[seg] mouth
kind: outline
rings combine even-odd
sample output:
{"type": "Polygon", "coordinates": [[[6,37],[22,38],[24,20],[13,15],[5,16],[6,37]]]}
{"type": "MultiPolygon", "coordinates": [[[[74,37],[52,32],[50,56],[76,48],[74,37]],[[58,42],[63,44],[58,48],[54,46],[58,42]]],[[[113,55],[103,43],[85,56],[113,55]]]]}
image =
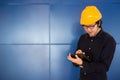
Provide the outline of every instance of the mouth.
{"type": "Polygon", "coordinates": [[[89,36],[93,36],[95,35],[91,32],[87,34],[91,35],[89,36]]]}
{"type": "Polygon", "coordinates": [[[88,32],[88,34],[92,34],[92,32],[88,32]]]}

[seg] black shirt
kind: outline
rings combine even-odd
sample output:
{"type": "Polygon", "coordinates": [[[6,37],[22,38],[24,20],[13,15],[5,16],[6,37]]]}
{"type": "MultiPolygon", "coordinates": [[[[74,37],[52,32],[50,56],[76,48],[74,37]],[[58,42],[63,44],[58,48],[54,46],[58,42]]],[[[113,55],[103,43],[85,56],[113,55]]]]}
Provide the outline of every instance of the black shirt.
{"type": "Polygon", "coordinates": [[[111,35],[107,33],[102,30],[94,37],[89,37],[89,35],[87,33],[82,35],[79,40],[78,44],[78,48],[76,49],[81,49],[84,53],[85,51],[85,55],[89,57],[92,61],[90,62],[83,60],[83,68],[81,68],[81,80],[107,80],[106,73],[109,69],[111,63],[114,55],[116,44],[115,40],[114,39],[111,35]],[[99,76],[99,75],[103,75],[104,76],[99,76]],[[93,75],[94,74],[96,75],[93,75]]]}

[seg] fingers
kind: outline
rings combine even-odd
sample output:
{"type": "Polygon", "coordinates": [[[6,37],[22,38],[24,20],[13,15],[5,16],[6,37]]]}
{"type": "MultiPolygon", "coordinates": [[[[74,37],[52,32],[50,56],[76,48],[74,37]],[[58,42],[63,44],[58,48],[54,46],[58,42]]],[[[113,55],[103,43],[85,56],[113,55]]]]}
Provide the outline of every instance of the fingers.
{"type": "Polygon", "coordinates": [[[75,54],[82,54],[83,53],[82,50],[77,50],[75,54]]]}
{"type": "Polygon", "coordinates": [[[76,55],[74,56],[77,58],[72,58],[70,52],[67,57],[68,59],[69,60],[74,63],[77,64],[81,65],[83,61],[81,61],[83,60],[76,55]]]}
{"type": "Polygon", "coordinates": [[[71,56],[70,52],[67,57],[71,57],[71,56]]]}
{"type": "Polygon", "coordinates": [[[77,57],[79,56],[75,55],[76,58],[79,58],[77,57]]]}
{"type": "Polygon", "coordinates": [[[80,58],[76,55],[75,54],[76,59],[72,60],[72,62],[77,64],[80,65],[83,63],[82,59],[80,58]]]}
{"type": "Polygon", "coordinates": [[[77,56],[79,55],[75,55],[76,59],[82,59],[77,56]]]}
{"type": "Polygon", "coordinates": [[[67,59],[71,61],[71,62],[75,62],[75,58],[72,58],[70,52],[67,57],[67,59]]]}
{"type": "Polygon", "coordinates": [[[85,54],[85,52],[82,52],[82,54],[85,54]]]}
{"type": "Polygon", "coordinates": [[[71,57],[72,59],[70,52],[67,57],[69,61],[70,59],[71,61],[71,57]]]}

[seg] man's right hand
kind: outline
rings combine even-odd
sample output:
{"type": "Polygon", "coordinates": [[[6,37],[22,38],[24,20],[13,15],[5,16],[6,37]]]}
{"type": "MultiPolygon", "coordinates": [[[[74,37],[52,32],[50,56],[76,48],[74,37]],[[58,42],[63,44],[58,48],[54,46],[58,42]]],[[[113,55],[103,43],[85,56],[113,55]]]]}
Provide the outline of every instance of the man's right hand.
{"type": "Polygon", "coordinates": [[[76,51],[75,54],[83,54],[82,49],[81,51],[80,49],[76,51]]]}

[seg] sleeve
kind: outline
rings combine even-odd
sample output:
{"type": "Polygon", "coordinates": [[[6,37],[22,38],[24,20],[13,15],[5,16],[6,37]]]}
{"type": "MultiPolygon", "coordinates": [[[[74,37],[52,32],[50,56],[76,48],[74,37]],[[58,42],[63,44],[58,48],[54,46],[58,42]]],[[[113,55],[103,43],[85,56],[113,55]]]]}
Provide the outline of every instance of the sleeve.
{"type": "Polygon", "coordinates": [[[94,61],[90,63],[85,61],[83,63],[83,67],[81,71],[88,73],[95,72],[101,72],[102,71],[107,72],[108,71],[113,58],[116,46],[116,43],[114,39],[112,38],[113,39],[108,39],[106,42],[105,47],[104,47],[100,57],[100,61],[94,61]]]}
{"type": "MultiPolygon", "coordinates": [[[[82,37],[84,35],[81,35],[78,41],[76,50],[75,51],[73,54],[75,54],[78,49],[81,49],[79,47],[80,41],[81,43],[82,37]]],[[[74,63],[73,64],[75,67],[79,67],[79,65],[74,63]]]]}

